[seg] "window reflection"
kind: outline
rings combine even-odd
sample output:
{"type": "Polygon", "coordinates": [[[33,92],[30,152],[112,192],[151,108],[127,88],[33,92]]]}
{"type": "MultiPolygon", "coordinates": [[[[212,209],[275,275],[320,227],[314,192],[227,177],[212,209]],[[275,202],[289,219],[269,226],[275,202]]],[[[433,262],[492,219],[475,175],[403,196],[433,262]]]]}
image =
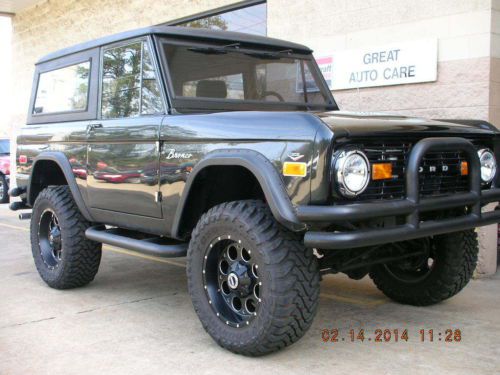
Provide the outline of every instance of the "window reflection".
{"type": "Polygon", "coordinates": [[[102,99],[102,117],[107,118],[128,117],[137,116],[139,112],[140,86],[141,60],[141,43],[139,42],[125,46],[109,49],[104,52],[103,62],[102,99]]]}
{"type": "Polygon", "coordinates": [[[142,105],[141,114],[151,114],[163,112],[163,108],[159,86],[156,78],[155,71],[150,52],[147,44],[143,42],[143,54],[142,99],[142,105]]]}
{"type": "Polygon", "coordinates": [[[151,55],[145,42],[138,42],[127,45],[108,49],[104,52],[103,61],[102,100],[102,118],[109,118],[133,117],[142,114],[148,114],[161,113],[163,109],[160,92],[153,65],[151,55]]]}
{"type": "Polygon", "coordinates": [[[89,85],[90,61],[85,62],[40,74],[33,114],[51,113],[86,110],[89,85]]]}

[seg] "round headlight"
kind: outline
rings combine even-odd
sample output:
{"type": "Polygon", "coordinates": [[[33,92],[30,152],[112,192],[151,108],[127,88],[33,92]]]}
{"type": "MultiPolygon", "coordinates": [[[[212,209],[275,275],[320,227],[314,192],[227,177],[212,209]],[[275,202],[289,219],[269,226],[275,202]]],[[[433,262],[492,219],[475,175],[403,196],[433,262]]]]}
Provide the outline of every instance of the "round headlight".
{"type": "Polygon", "coordinates": [[[492,151],[488,149],[482,149],[478,151],[480,163],[481,171],[481,178],[484,183],[490,183],[494,178],[496,174],[497,166],[496,161],[494,155],[492,151]]]}
{"type": "Polygon", "coordinates": [[[335,179],[337,183],[339,192],[346,197],[353,197],[362,193],[366,188],[369,182],[370,174],[369,162],[365,154],[358,150],[350,150],[346,151],[342,151],[338,156],[335,162],[335,179]]]}

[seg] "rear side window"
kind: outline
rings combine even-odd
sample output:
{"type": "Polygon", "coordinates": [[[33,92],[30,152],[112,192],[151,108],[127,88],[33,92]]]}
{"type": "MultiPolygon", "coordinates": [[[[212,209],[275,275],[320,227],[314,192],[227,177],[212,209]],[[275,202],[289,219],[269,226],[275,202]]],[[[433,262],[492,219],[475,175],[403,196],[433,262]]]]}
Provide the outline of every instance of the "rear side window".
{"type": "Polygon", "coordinates": [[[104,50],[103,59],[103,66],[101,112],[102,118],[114,118],[133,117],[141,115],[149,115],[157,113],[163,113],[163,106],[155,71],[150,52],[147,43],[143,41],[138,41],[123,46],[115,47],[104,50]]]}
{"type": "Polygon", "coordinates": [[[62,113],[67,112],[86,111],[88,104],[89,82],[91,65],[90,60],[58,69],[39,74],[39,77],[35,102],[32,114],[62,113]]]}

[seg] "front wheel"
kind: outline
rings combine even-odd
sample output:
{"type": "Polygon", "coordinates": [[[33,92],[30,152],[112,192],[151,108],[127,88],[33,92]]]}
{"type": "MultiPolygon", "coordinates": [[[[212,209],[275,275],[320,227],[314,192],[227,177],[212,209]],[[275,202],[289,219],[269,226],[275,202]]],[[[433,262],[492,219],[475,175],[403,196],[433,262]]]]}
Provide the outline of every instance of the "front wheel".
{"type": "Polygon", "coordinates": [[[98,270],[101,258],[101,244],[88,240],[85,236],[85,231],[90,225],[77,208],[68,186],[58,186],[45,188],[38,196],[33,207],[31,222],[31,239],[32,251],[36,267],[42,279],[51,287],[57,289],[68,289],[82,286],[87,284],[93,280],[98,270]]]}
{"type": "Polygon", "coordinates": [[[419,306],[425,306],[435,304],[455,295],[464,288],[471,278],[477,263],[478,248],[477,235],[473,229],[464,231],[399,243],[401,247],[408,251],[423,250],[424,255],[393,263],[374,266],[370,272],[370,276],[376,285],[385,295],[394,300],[401,303],[419,306]]]}
{"type": "Polygon", "coordinates": [[[187,271],[189,290],[195,310],[204,328],[219,345],[236,353],[252,356],[264,355],[289,345],[301,338],[310,326],[316,313],[319,295],[319,275],[317,261],[311,250],[304,247],[297,236],[283,228],[275,221],[267,205],[258,201],[237,201],[222,204],[211,209],[202,216],[193,233],[189,247],[187,271]]]}

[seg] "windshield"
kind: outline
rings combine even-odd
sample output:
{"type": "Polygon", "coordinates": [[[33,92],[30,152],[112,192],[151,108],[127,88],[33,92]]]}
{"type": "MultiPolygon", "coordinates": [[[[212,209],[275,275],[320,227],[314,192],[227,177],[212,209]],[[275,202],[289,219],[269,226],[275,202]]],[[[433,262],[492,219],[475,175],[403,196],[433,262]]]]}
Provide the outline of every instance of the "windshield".
{"type": "Polygon", "coordinates": [[[10,152],[10,144],[9,140],[4,139],[0,139],[0,154],[9,154],[10,152]]]}
{"type": "Polygon", "coordinates": [[[193,46],[164,43],[163,48],[167,63],[175,100],[174,107],[199,108],[241,109],[258,110],[274,107],[278,109],[336,109],[331,95],[323,81],[311,55],[292,55],[290,50],[272,52],[240,49],[238,43],[225,46],[193,46]]]}

